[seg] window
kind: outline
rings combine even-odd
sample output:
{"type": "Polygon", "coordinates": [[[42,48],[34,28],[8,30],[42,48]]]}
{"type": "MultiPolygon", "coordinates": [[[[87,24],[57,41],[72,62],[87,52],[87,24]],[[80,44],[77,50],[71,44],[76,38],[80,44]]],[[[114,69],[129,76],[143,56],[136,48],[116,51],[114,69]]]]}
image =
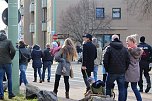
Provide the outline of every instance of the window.
{"type": "Polygon", "coordinates": [[[96,18],[99,19],[104,18],[104,8],[96,8],[96,18]]]}
{"type": "Polygon", "coordinates": [[[121,8],[113,8],[112,11],[112,18],[115,19],[121,19],[121,8]]]}

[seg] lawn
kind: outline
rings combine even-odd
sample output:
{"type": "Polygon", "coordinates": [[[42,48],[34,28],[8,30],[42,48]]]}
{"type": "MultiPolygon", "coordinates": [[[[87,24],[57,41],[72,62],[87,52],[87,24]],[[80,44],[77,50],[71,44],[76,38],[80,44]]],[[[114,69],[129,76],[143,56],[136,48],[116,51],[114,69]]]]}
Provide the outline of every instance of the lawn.
{"type": "Polygon", "coordinates": [[[37,99],[35,99],[27,100],[24,95],[21,94],[16,96],[17,97],[11,98],[13,99],[8,99],[8,94],[9,93],[5,92],[4,99],[3,101],[37,101],[37,99]]]}

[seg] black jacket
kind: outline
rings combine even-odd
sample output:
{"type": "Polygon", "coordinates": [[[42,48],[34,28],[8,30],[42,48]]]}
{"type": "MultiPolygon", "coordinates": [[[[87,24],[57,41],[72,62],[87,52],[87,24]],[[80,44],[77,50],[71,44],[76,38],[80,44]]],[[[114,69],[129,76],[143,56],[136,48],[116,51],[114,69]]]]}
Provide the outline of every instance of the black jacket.
{"type": "Polygon", "coordinates": [[[91,71],[93,71],[94,65],[94,60],[96,59],[97,55],[97,50],[95,46],[92,42],[88,42],[84,44],[83,45],[83,55],[82,66],[86,66],[87,69],[91,71]]]}
{"type": "Polygon", "coordinates": [[[108,73],[115,74],[124,74],[128,67],[130,62],[129,54],[127,50],[120,41],[112,41],[109,46],[108,46],[106,51],[104,55],[104,58],[103,63],[105,68],[108,73]]]}
{"type": "Polygon", "coordinates": [[[138,47],[143,49],[144,51],[141,57],[141,61],[143,61],[152,62],[152,47],[146,43],[139,43],[138,47]]]}
{"type": "Polygon", "coordinates": [[[46,48],[43,52],[43,59],[42,57],[43,62],[47,61],[51,61],[53,64],[53,58],[55,58],[51,55],[50,50],[50,48],[46,48]]]}
{"type": "Polygon", "coordinates": [[[22,64],[27,65],[31,58],[31,54],[29,50],[24,46],[26,45],[23,45],[19,46],[19,64],[22,64]]]}

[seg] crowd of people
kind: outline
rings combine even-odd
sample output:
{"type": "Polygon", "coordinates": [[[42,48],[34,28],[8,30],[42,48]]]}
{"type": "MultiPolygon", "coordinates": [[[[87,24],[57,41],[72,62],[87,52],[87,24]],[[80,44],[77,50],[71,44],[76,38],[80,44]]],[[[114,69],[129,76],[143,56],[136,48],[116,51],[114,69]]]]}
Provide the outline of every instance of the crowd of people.
{"type": "MultiPolygon", "coordinates": [[[[93,78],[95,82],[101,79],[97,77],[97,75],[99,66],[102,65],[103,71],[104,71],[103,75],[103,79],[102,79],[106,86],[106,95],[112,96],[111,91],[114,87],[114,83],[116,80],[118,87],[118,101],[127,101],[127,94],[128,84],[130,83],[133,91],[138,101],[142,101],[142,98],[140,92],[143,92],[143,78],[142,80],[143,71],[147,82],[147,87],[145,90],[146,93],[148,93],[151,87],[151,83],[149,73],[151,69],[149,66],[150,62],[152,62],[152,50],[151,46],[145,43],[145,38],[143,35],[140,39],[140,43],[137,45],[137,35],[131,35],[126,37],[126,43],[127,47],[121,42],[118,35],[112,35],[112,39],[109,45],[104,48],[104,50],[99,46],[97,38],[93,37],[91,34],[86,34],[82,36],[84,41],[82,49],[75,46],[73,41],[69,38],[65,39],[64,43],[61,47],[57,42],[52,42],[51,44],[47,43],[45,49],[42,51],[40,46],[37,44],[33,45],[32,49],[28,47],[24,41],[19,41],[18,47],[16,46],[19,50],[19,59],[20,81],[20,86],[23,82],[25,86],[29,83],[26,77],[26,70],[29,62],[31,61],[34,72],[34,78],[33,82],[38,82],[37,76],[37,72],[39,77],[39,83],[45,82],[45,73],[48,69],[47,82],[50,82],[51,74],[51,66],[54,61],[58,62],[55,75],[54,87],[53,91],[57,96],[59,84],[61,76],[65,77],[64,78],[65,88],[65,97],[69,100],[69,92],[70,88],[69,79],[71,68],[71,62],[78,59],[79,52],[82,52],[82,63],[81,70],[85,85],[86,85],[86,93],[91,89],[89,84],[88,78],[91,77],[91,73],[93,73],[93,78]],[[138,84],[140,89],[137,88],[138,84]]],[[[10,40],[8,40],[4,31],[0,31],[0,100],[4,99],[3,83],[3,79],[6,73],[8,84],[8,96],[10,99],[16,96],[12,93],[12,64],[11,62],[15,55],[15,49],[10,40]]]]}

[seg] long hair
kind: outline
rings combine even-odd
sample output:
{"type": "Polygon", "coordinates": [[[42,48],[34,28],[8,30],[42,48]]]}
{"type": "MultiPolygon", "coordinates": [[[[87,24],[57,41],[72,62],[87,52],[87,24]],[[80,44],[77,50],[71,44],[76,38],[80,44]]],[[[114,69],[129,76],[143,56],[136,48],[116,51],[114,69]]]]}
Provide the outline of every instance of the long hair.
{"type": "Polygon", "coordinates": [[[135,45],[137,42],[137,36],[139,35],[136,34],[132,34],[134,35],[127,36],[126,41],[129,40],[133,42],[135,45]]]}
{"type": "Polygon", "coordinates": [[[64,42],[63,47],[62,45],[63,53],[67,55],[66,56],[67,60],[71,60],[72,59],[76,60],[77,58],[77,53],[76,48],[73,42],[70,38],[67,38],[64,42]]]}

